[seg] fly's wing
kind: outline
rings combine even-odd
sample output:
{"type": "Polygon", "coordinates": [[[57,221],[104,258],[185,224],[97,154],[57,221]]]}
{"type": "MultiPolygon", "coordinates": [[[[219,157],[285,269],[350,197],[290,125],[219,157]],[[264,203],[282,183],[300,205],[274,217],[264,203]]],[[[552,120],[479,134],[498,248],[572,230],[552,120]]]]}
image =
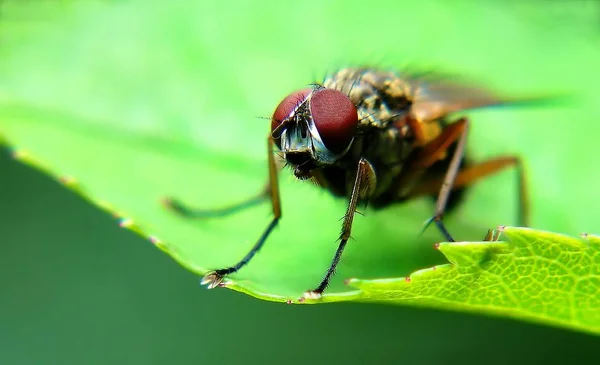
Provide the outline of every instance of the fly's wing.
{"type": "Polygon", "coordinates": [[[409,82],[412,88],[413,102],[411,110],[416,120],[423,121],[431,121],[458,111],[500,104],[504,103],[501,99],[488,90],[454,82],[447,80],[426,80],[417,79],[409,82]]]}
{"type": "Polygon", "coordinates": [[[546,97],[502,98],[489,90],[448,76],[428,74],[424,76],[408,77],[405,81],[408,95],[412,95],[411,113],[416,120],[425,122],[434,120],[452,113],[464,110],[503,105],[528,105],[545,103],[557,97],[546,97]]]}

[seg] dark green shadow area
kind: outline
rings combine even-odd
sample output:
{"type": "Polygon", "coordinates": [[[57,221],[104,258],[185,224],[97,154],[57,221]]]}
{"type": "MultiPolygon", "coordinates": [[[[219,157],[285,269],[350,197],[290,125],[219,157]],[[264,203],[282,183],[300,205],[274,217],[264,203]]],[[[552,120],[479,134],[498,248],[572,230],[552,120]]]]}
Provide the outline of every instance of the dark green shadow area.
{"type": "Polygon", "coordinates": [[[213,363],[278,364],[335,363],[475,364],[600,363],[597,337],[511,321],[462,314],[401,307],[351,303],[317,306],[290,306],[262,301],[228,290],[208,291],[198,286],[198,277],[182,268],[166,255],[131,232],[120,228],[111,217],[86,203],[73,193],[39,172],[15,162],[2,150],[0,161],[0,364],[77,364],[206,364],[213,363]]]}

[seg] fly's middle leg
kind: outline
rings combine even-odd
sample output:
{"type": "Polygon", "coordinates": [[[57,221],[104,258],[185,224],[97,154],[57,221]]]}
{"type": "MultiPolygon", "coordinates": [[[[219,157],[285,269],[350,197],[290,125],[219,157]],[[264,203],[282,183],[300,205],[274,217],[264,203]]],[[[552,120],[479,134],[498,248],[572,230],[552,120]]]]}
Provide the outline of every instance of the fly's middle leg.
{"type": "Polygon", "coordinates": [[[169,197],[162,199],[162,204],[168,209],[185,218],[194,219],[198,219],[222,217],[230,215],[252,207],[260,204],[268,200],[270,195],[270,188],[268,185],[265,189],[255,196],[240,202],[224,207],[209,209],[199,209],[188,205],[179,200],[169,197]]]}

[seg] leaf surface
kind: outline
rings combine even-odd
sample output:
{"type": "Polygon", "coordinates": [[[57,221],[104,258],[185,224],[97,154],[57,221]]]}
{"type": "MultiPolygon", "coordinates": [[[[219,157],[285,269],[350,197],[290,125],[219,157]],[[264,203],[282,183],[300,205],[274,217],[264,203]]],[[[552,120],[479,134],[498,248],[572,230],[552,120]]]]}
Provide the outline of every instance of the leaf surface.
{"type": "MultiPolygon", "coordinates": [[[[600,181],[600,170],[587,168],[595,163],[594,133],[600,114],[594,103],[599,95],[590,78],[600,57],[600,51],[584,42],[575,42],[571,32],[548,29],[543,22],[524,21],[537,12],[536,8],[521,7],[522,19],[491,5],[448,5],[434,1],[404,6],[382,3],[365,8],[362,2],[323,2],[290,3],[238,1],[234,10],[224,3],[126,1],[51,3],[7,1],[4,5],[0,27],[0,131],[16,158],[42,169],[114,215],[122,226],[136,230],[189,269],[201,275],[209,269],[231,265],[245,254],[271,219],[268,203],[221,219],[193,221],[183,219],[163,209],[159,200],[169,194],[202,208],[229,205],[259,192],[266,179],[266,135],[270,124],[257,116],[269,117],[276,104],[291,91],[318,80],[315,76],[342,66],[363,64],[399,68],[409,63],[458,71],[488,83],[490,87],[521,95],[568,90],[582,95],[578,107],[496,109],[467,113],[474,121],[468,153],[475,161],[499,154],[518,154],[524,157],[532,190],[533,226],[543,229],[570,233],[597,228],[597,220],[587,207],[599,206],[600,196],[591,193],[600,181]],[[353,24],[388,24],[380,27],[347,26],[353,24]],[[390,35],[405,38],[390,43],[390,35]]],[[[581,299],[562,281],[540,280],[543,274],[551,278],[556,268],[573,274],[582,262],[561,254],[570,250],[569,239],[552,241],[557,262],[535,276],[539,282],[555,284],[548,293],[562,289],[569,303],[558,303],[556,312],[531,298],[525,303],[514,303],[529,277],[519,270],[544,263],[536,252],[530,264],[516,262],[516,251],[498,243],[443,244],[440,249],[453,262],[460,253],[463,264],[427,274],[419,272],[408,286],[401,281],[379,278],[404,277],[410,272],[445,262],[444,257],[431,246],[441,238],[433,229],[418,237],[422,223],[432,214],[431,200],[420,199],[379,211],[368,210],[356,218],[353,236],[328,294],[320,302],[347,300],[388,301],[529,318],[556,324],[597,332],[598,317],[567,308],[584,302],[595,284],[581,287],[581,299]],[[493,257],[485,260],[495,271],[484,275],[486,287],[470,287],[475,268],[481,266],[482,249],[493,257]],[[487,302],[473,300],[476,290],[488,290],[487,302]],[[514,260],[507,270],[499,272],[502,260],[514,260]],[[441,290],[447,280],[461,290],[441,290]],[[505,288],[507,280],[516,283],[516,294],[505,288]],[[423,287],[417,292],[435,296],[417,298],[411,288],[423,287]],[[348,278],[363,278],[352,281],[353,289],[342,282],[348,278]]],[[[263,249],[246,268],[230,278],[228,287],[268,300],[292,301],[320,281],[333,255],[346,202],[296,180],[286,171],[281,173],[283,219],[263,249]]],[[[446,220],[455,238],[480,240],[488,228],[516,220],[516,186],[513,172],[504,172],[472,187],[461,207],[446,220]]],[[[535,238],[523,233],[520,245],[509,235],[512,246],[539,245],[545,234],[541,230],[535,238]]],[[[588,34],[583,25],[578,34],[588,34]]]]}

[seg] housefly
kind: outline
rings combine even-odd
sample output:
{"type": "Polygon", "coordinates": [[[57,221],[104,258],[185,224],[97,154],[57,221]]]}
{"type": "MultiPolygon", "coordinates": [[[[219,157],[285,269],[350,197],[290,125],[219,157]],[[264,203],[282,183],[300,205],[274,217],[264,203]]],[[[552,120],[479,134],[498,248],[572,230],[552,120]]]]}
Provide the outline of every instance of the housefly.
{"type": "Polygon", "coordinates": [[[255,244],[243,258],[233,266],[211,271],[204,276],[202,283],[213,289],[222,282],[225,276],[236,272],[246,265],[261,248],[282,217],[278,180],[278,170],[274,154],[279,153],[298,179],[309,180],[348,202],[336,252],[323,278],[315,288],[304,293],[304,298],[318,299],[327,287],[335,271],[351,233],[354,216],[359,203],[364,203],[377,210],[421,196],[433,196],[436,200],[434,213],[425,226],[434,223],[447,241],[455,241],[442,222],[443,215],[454,206],[464,188],[480,179],[512,166],[517,168],[519,189],[519,223],[526,226],[527,206],[524,172],[520,159],[512,156],[496,158],[475,164],[464,158],[469,122],[465,117],[451,119],[450,114],[470,109],[509,103],[480,88],[445,77],[428,74],[406,75],[390,71],[367,68],[346,68],[325,77],[324,81],[293,92],[283,99],[275,109],[271,119],[271,132],[268,136],[268,182],[265,190],[256,196],[233,206],[214,210],[197,210],[173,199],[166,199],[168,207],[182,215],[195,218],[227,215],[266,200],[271,201],[273,218],[255,244]]]}

